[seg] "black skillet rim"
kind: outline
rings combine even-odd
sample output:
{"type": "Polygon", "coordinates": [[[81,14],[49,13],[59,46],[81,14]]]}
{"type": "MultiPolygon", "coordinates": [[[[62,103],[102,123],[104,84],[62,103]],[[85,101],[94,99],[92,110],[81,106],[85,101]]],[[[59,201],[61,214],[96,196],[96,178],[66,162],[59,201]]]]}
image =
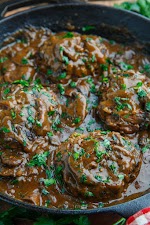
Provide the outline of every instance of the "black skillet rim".
{"type": "MultiPolygon", "coordinates": [[[[104,213],[110,212],[114,212],[122,214],[125,209],[131,209],[134,203],[136,208],[140,207],[141,203],[145,201],[147,197],[150,197],[150,193],[148,193],[144,194],[139,197],[129,201],[112,205],[113,206],[108,206],[100,208],[88,209],[78,209],[80,210],[74,209],[68,209],[50,208],[43,206],[39,206],[33,205],[29,203],[24,202],[11,197],[11,196],[1,193],[0,194],[0,199],[17,206],[20,206],[31,210],[53,214],[65,215],[68,214],[72,215],[87,214],[91,214],[103,212],[104,213]]],[[[20,12],[16,13],[18,14],[12,15],[2,19],[0,22],[0,24],[5,22],[6,21],[10,20],[10,23],[12,18],[19,16],[23,16],[24,14],[31,13],[34,11],[43,10],[41,9],[56,7],[77,6],[81,6],[79,7],[90,5],[88,6],[93,7],[95,6],[100,8],[103,10],[107,10],[109,9],[114,11],[119,12],[119,11],[125,14],[136,17],[140,19],[149,23],[150,25],[150,20],[147,18],[141,15],[134,12],[127,11],[125,10],[107,6],[95,4],[79,3],[65,3],[61,4],[54,4],[43,6],[33,8],[20,12]]],[[[7,34],[10,35],[10,33],[7,34]]]]}

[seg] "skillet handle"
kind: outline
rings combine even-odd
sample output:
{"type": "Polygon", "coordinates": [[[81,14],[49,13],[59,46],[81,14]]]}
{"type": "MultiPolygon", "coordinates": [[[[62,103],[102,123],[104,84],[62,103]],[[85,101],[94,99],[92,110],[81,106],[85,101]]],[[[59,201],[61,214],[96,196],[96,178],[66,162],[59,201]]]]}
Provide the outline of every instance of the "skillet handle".
{"type": "Polygon", "coordinates": [[[150,193],[148,194],[147,194],[143,196],[138,198],[125,203],[126,204],[121,204],[114,206],[113,206],[111,211],[116,213],[124,217],[124,218],[128,218],[144,208],[149,207],[150,207],[150,193]]]}
{"type": "Polygon", "coordinates": [[[59,3],[57,4],[74,3],[79,3],[86,2],[89,0],[0,0],[0,20],[3,19],[6,13],[13,10],[16,10],[22,7],[36,7],[40,5],[38,4],[55,4],[59,3]]]}

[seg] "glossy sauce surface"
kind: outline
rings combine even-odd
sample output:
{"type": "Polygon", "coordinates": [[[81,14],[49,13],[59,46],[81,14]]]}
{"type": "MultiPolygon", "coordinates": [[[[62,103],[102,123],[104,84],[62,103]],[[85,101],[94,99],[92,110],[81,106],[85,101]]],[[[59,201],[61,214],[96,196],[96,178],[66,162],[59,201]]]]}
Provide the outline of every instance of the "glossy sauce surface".
{"type": "Polygon", "coordinates": [[[142,54],[136,49],[109,41],[98,36],[81,34],[70,32],[53,33],[47,29],[28,28],[17,32],[6,40],[0,54],[0,176],[0,191],[12,197],[32,204],[54,208],[64,208],[81,209],[101,207],[132,199],[137,197],[149,191],[150,183],[150,135],[149,131],[150,121],[150,66],[149,57],[142,54]]]}

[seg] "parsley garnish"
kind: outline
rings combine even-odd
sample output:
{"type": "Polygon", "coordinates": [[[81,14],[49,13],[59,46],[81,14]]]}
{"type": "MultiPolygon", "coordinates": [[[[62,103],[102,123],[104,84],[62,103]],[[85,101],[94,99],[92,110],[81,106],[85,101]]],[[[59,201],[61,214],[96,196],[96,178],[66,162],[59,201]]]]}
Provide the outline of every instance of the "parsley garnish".
{"type": "Polygon", "coordinates": [[[100,182],[102,182],[102,177],[98,175],[96,175],[95,178],[97,180],[100,182]]]}
{"type": "MultiPolygon", "coordinates": [[[[78,225],[90,225],[90,221],[89,221],[87,216],[79,215],[65,215],[61,217],[58,218],[58,216],[50,215],[43,217],[45,216],[40,214],[42,213],[32,211],[24,208],[14,206],[0,213],[0,218],[1,224],[6,225],[10,224],[14,224],[14,219],[19,218],[20,218],[21,215],[21,218],[28,219],[33,221],[34,219],[34,225],[56,225],[71,225],[69,224],[78,225]]],[[[49,199],[45,201],[45,206],[48,207],[51,203],[51,201],[49,199]]],[[[46,195],[47,191],[45,188],[44,192],[42,189],[42,193],[45,193],[46,195]]]]}
{"type": "Polygon", "coordinates": [[[36,124],[38,127],[42,127],[42,123],[40,121],[36,120],[36,124]]]}
{"type": "Polygon", "coordinates": [[[122,174],[118,174],[118,178],[121,180],[125,179],[124,178],[124,175],[122,174]]]}
{"type": "Polygon", "coordinates": [[[74,36],[72,32],[68,32],[62,37],[65,38],[73,38],[74,36]]]}
{"type": "Polygon", "coordinates": [[[85,191],[85,196],[88,197],[94,197],[94,194],[92,192],[88,191],[86,193],[85,191]]]}
{"type": "Polygon", "coordinates": [[[120,64],[119,64],[122,70],[125,71],[132,69],[133,69],[133,66],[129,64],[127,64],[124,62],[120,62],[120,64]]]}
{"type": "Polygon", "coordinates": [[[55,110],[48,112],[48,116],[53,116],[55,114],[55,110]]]}
{"type": "Polygon", "coordinates": [[[117,108],[117,111],[123,110],[126,106],[129,110],[132,110],[132,106],[128,103],[124,102],[125,101],[130,100],[127,98],[115,97],[114,100],[117,105],[116,110],[117,108]],[[122,100],[123,102],[123,103],[121,102],[122,100]]]}
{"type": "Polygon", "coordinates": [[[1,57],[0,59],[0,63],[3,63],[7,60],[9,59],[6,57],[1,57]]]}
{"type": "Polygon", "coordinates": [[[61,53],[63,53],[64,49],[62,46],[60,46],[59,51],[61,53]]]}
{"type": "Polygon", "coordinates": [[[67,75],[66,72],[61,73],[58,77],[58,80],[65,79],[67,75]]]}
{"type": "Polygon", "coordinates": [[[142,153],[144,153],[148,151],[149,149],[150,151],[150,144],[145,146],[142,148],[142,153]]]}
{"type": "Polygon", "coordinates": [[[27,119],[29,123],[30,123],[34,124],[35,122],[34,118],[31,116],[30,115],[27,119]]]}
{"type": "Polygon", "coordinates": [[[77,124],[80,123],[81,119],[82,118],[76,117],[73,121],[73,123],[77,124]]]}
{"type": "Polygon", "coordinates": [[[87,179],[86,175],[84,174],[83,174],[80,179],[81,184],[82,183],[86,183],[87,179]]]}
{"type": "Polygon", "coordinates": [[[6,127],[1,127],[0,130],[0,132],[9,133],[11,131],[6,127]]]}
{"type": "Polygon", "coordinates": [[[37,155],[33,156],[32,160],[30,160],[30,161],[27,165],[31,167],[34,166],[43,166],[41,165],[46,166],[46,161],[49,154],[49,153],[47,150],[46,152],[39,154],[35,154],[37,155]]]}
{"type": "Polygon", "coordinates": [[[75,84],[77,83],[72,81],[70,84],[71,87],[74,88],[75,88],[77,84],[75,84]]]}
{"type": "Polygon", "coordinates": [[[149,111],[150,111],[150,102],[147,102],[145,106],[146,110],[149,111]]]}
{"type": "Polygon", "coordinates": [[[83,32],[88,31],[96,29],[96,27],[95,26],[87,25],[83,27],[82,26],[82,31],[85,31],[83,32]]]}
{"type": "Polygon", "coordinates": [[[22,58],[21,63],[24,65],[28,64],[28,59],[24,58],[22,58]]]}
{"type": "Polygon", "coordinates": [[[69,58],[67,56],[63,56],[62,59],[66,66],[67,65],[69,64],[69,58]]]}
{"type": "Polygon", "coordinates": [[[122,90],[126,90],[126,84],[121,84],[121,86],[122,90]]]}
{"type": "Polygon", "coordinates": [[[134,3],[130,2],[127,1],[120,4],[121,5],[115,4],[115,7],[128,10],[136,12],[141,14],[145,16],[150,18],[150,4],[149,0],[138,0],[136,1],[132,2],[134,3]]]}
{"type": "Polygon", "coordinates": [[[138,89],[144,84],[142,82],[138,82],[134,88],[134,89],[138,89]]]}
{"type": "Polygon", "coordinates": [[[79,159],[80,157],[80,153],[79,152],[75,152],[74,154],[73,152],[73,157],[75,161],[79,159]]]}
{"type": "Polygon", "coordinates": [[[47,136],[49,137],[52,137],[53,135],[53,133],[51,132],[47,132],[47,136]]]}
{"type": "Polygon", "coordinates": [[[139,98],[143,98],[147,96],[147,95],[146,91],[141,89],[141,90],[138,91],[138,96],[139,98]]]}
{"type": "Polygon", "coordinates": [[[41,178],[40,181],[43,182],[46,187],[47,187],[51,185],[56,184],[56,180],[53,178],[47,179],[41,178]]]}
{"type": "Polygon", "coordinates": [[[11,108],[11,113],[12,119],[15,119],[16,117],[16,112],[12,109],[11,108]]]}
{"type": "Polygon", "coordinates": [[[143,71],[141,72],[149,73],[150,75],[150,64],[145,64],[143,68],[143,71]]]}
{"type": "Polygon", "coordinates": [[[48,76],[53,74],[53,71],[51,69],[47,69],[47,72],[46,73],[48,76]]]}
{"type": "Polygon", "coordinates": [[[25,80],[20,79],[22,80],[17,80],[12,83],[15,84],[20,84],[25,87],[28,87],[29,86],[29,82],[25,80]]]}
{"type": "Polygon", "coordinates": [[[59,90],[61,95],[64,95],[65,93],[65,89],[62,84],[58,84],[57,86],[59,90]]]}
{"type": "Polygon", "coordinates": [[[44,187],[42,190],[42,194],[44,195],[48,195],[49,194],[49,190],[48,192],[44,187]]]}
{"type": "Polygon", "coordinates": [[[3,92],[4,95],[8,95],[6,94],[10,93],[10,88],[6,88],[3,92]]]}

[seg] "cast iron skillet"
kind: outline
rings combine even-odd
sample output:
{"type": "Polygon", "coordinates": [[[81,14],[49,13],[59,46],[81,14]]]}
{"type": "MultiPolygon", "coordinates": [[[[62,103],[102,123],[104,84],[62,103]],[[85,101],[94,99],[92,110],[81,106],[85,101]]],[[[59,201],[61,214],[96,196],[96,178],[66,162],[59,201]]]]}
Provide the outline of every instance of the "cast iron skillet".
{"type": "MultiPolygon", "coordinates": [[[[114,8],[96,5],[93,5],[77,1],[60,0],[51,1],[53,0],[1,0],[0,11],[0,15],[1,19],[0,24],[0,29],[1,33],[0,38],[0,44],[6,36],[14,31],[27,25],[40,26],[44,26],[50,28],[55,31],[67,30],[67,23],[69,22],[75,26],[77,31],[82,32],[82,27],[86,25],[92,25],[97,28],[91,32],[94,34],[100,35],[107,38],[112,39],[118,42],[126,43],[134,45],[138,41],[142,46],[142,50],[150,54],[150,20],[143,17],[134,13],[131,13],[123,10],[119,10],[114,8]],[[15,9],[19,7],[28,6],[36,3],[52,3],[45,5],[36,7],[9,17],[5,18],[3,16],[7,11],[15,9]]],[[[13,204],[21,207],[25,207],[32,210],[54,214],[86,214],[106,212],[116,212],[126,217],[130,216],[139,210],[145,207],[150,206],[150,192],[138,198],[125,203],[120,204],[109,207],[94,209],[78,210],[54,209],[43,207],[36,206],[26,203],[20,201],[0,193],[0,199],[13,204]]]]}

